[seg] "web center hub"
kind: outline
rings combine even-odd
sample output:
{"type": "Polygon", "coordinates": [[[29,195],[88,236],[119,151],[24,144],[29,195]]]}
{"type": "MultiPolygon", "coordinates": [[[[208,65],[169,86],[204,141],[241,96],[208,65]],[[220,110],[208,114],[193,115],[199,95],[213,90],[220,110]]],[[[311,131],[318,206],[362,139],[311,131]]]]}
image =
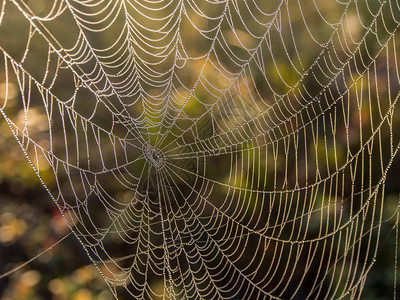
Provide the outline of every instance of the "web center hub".
{"type": "Polygon", "coordinates": [[[143,153],[145,158],[151,165],[157,169],[160,169],[164,167],[165,161],[165,156],[160,149],[154,147],[150,145],[147,144],[143,146],[143,153]]]}

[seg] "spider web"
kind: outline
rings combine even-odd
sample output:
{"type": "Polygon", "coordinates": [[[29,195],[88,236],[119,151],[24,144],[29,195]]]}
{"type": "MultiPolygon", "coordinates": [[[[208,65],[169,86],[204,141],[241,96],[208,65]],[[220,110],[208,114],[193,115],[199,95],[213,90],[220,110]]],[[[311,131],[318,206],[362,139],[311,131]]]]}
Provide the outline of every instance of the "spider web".
{"type": "Polygon", "coordinates": [[[31,165],[73,232],[103,276],[116,298],[222,299],[359,298],[382,243],[382,226],[389,222],[396,236],[393,273],[394,295],[396,299],[398,207],[387,217],[386,183],[400,146],[398,107],[400,75],[398,70],[400,7],[397,1],[354,1],[174,0],[164,1],[98,0],[74,1],[70,0],[36,1],[2,0],[0,21],[0,49],[3,54],[1,80],[3,84],[0,111],[31,165]]]}

